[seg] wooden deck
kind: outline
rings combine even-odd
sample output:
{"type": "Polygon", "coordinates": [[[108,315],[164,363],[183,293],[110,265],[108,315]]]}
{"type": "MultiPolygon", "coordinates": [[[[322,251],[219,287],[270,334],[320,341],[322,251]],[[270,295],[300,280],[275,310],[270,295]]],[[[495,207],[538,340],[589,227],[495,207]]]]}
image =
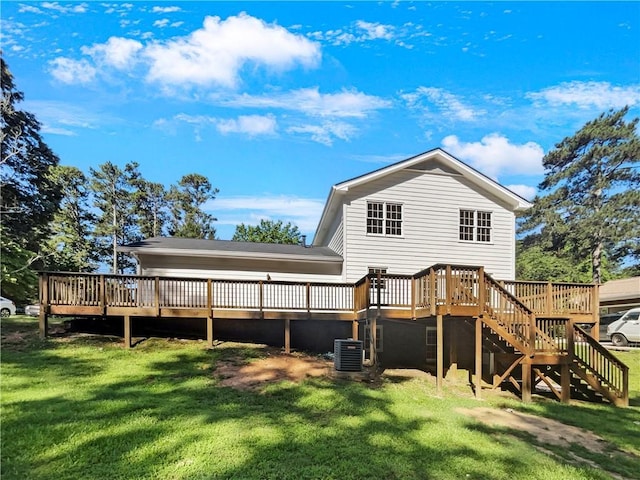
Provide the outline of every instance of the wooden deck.
{"type": "Polygon", "coordinates": [[[41,336],[47,335],[47,319],[49,315],[120,317],[124,319],[126,345],[131,346],[131,319],[137,317],[206,319],[208,344],[213,345],[215,319],[241,319],[284,320],[285,351],[290,351],[291,321],[322,320],[351,322],[353,339],[358,337],[358,322],[367,321],[372,334],[367,347],[375,362],[376,322],[380,319],[414,320],[435,317],[438,325],[438,385],[442,376],[442,324],[446,317],[472,317],[476,323],[476,393],[481,393],[483,329],[489,329],[519,353],[519,360],[503,373],[503,380],[521,385],[523,399],[530,396],[532,380],[547,378],[537,366],[562,365],[563,393],[555,392],[562,401],[567,400],[569,373],[564,371],[570,366],[583,375],[585,383],[597,384],[614,404],[628,403],[628,369],[577,325],[593,324],[592,331],[598,333],[598,290],[596,285],[538,282],[496,281],[480,267],[449,265],[435,265],[413,275],[367,275],[354,284],[338,284],[307,282],[250,281],[45,272],[40,275],[41,336]],[[512,373],[516,366],[522,369],[522,378],[515,379],[512,373]]]}

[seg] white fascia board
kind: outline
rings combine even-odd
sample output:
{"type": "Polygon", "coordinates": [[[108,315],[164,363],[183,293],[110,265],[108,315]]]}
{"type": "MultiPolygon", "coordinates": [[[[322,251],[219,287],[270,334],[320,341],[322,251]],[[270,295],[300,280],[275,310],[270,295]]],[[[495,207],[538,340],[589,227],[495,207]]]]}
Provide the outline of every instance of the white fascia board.
{"type": "Polygon", "coordinates": [[[335,197],[340,196],[345,192],[337,191],[336,186],[332,186],[324,208],[315,234],[312,243],[313,246],[325,246],[326,234],[335,213],[336,208],[334,207],[334,203],[339,200],[335,197]],[[330,216],[332,211],[335,212],[330,216]]]}
{"type": "Polygon", "coordinates": [[[219,258],[238,258],[250,260],[275,260],[314,263],[342,263],[342,257],[311,256],[303,255],[280,255],[272,253],[248,252],[209,250],[177,249],[167,248],[149,248],[149,249],[133,247],[119,247],[118,251],[125,253],[135,254],[166,256],[170,255],[175,256],[219,258]]]}
{"type": "Polygon", "coordinates": [[[456,169],[459,173],[484,190],[492,194],[507,203],[515,211],[521,211],[530,208],[532,204],[515,193],[448,154],[448,153],[440,149],[436,149],[390,166],[353,179],[334,186],[335,190],[346,193],[349,189],[407,168],[411,168],[415,165],[434,158],[437,158],[456,169]]]}

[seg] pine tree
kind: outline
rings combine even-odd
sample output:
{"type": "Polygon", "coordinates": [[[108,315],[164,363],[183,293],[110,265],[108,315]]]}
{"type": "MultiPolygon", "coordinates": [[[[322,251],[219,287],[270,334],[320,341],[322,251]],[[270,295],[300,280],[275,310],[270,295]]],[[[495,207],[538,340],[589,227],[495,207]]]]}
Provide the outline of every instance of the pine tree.
{"type": "Polygon", "coordinates": [[[42,268],[41,240],[49,234],[49,223],[58,207],[61,195],[50,175],[51,169],[59,164],[59,159],[45,143],[39,133],[41,126],[34,115],[18,108],[18,104],[24,100],[24,94],[16,89],[14,79],[4,58],[0,56],[0,81],[2,93],[1,111],[0,156],[0,209],[1,223],[0,230],[1,284],[2,294],[20,303],[32,299],[37,290],[37,277],[31,268],[42,268]]]}
{"type": "Polygon", "coordinates": [[[259,225],[254,226],[242,224],[237,226],[232,240],[238,241],[268,243],[285,244],[299,244],[301,240],[301,235],[297,226],[290,223],[284,224],[283,221],[261,220],[259,225]]]}
{"type": "Polygon", "coordinates": [[[545,178],[539,187],[542,193],[534,200],[534,208],[527,213],[521,226],[521,231],[530,234],[523,240],[526,246],[540,245],[544,250],[571,256],[574,266],[588,258],[591,265],[592,282],[599,283],[603,282],[603,261],[608,261],[612,268],[638,261],[638,245],[640,241],[640,173],[637,166],[640,161],[640,139],[637,133],[638,117],[626,123],[625,117],[629,109],[626,107],[618,111],[610,110],[584,125],[576,134],[561,141],[543,159],[545,178]]]}
{"type": "Polygon", "coordinates": [[[2,118],[0,178],[2,221],[5,235],[11,236],[22,247],[37,253],[40,240],[48,235],[48,224],[58,207],[61,195],[50,175],[51,168],[59,164],[59,159],[44,142],[39,133],[41,126],[33,114],[17,109],[17,104],[23,101],[25,95],[15,88],[14,80],[4,59],[0,57],[2,100],[1,106],[2,118]]]}
{"type": "Polygon", "coordinates": [[[94,205],[98,210],[94,233],[100,258],[104,260],[111,259],[113,273],[122,273],[133,268],[134,262],[127,256],[117,252],[117,246],[139,240],[140,236],[136,223],[135,207],[133,191],[133,182],[139,178],[138,163],[127,163],[123,169],[107,161],[96,170],[91,168],[91,185],[94,201],[94,205]]]}
{"type": "Polygon", "coordinates": [[[188,238],[215,239],[216,231],[212,223],[217,219],[206,212],[201,208],[210,200],[214,199],[219,190],[213,187],[207,178],[199,174],[189,174],[182,177],[177,186],[172,186],[169,192],[168,197],[170,204],[170,222],[169,232],[171,236],[188,238]]]}
{"type": "Polygon", "coordinates": [[[96,217],[89,209],[89,191],[87,187],[87,177],[77,167],[59,166],[53,170],[53,176],[63,196],[59,209],[54,216],[52,223],[52,236],[44,242],[43,248],[45,265],[48,270],[85,272],[95,270],[98,259],[94,246],[90,239],[91,229],[96,217]]]}
{"type": "Polygon", "coordinates": [[[167,192],[162,184],[147,181],[141,178],[134,179],[133,184],[136,189],[133,194],[135,205],[136,214],[138,219],[138,225],[142,237],[145,238],[163,236],[168,218],[168,207],[167,192]]]}

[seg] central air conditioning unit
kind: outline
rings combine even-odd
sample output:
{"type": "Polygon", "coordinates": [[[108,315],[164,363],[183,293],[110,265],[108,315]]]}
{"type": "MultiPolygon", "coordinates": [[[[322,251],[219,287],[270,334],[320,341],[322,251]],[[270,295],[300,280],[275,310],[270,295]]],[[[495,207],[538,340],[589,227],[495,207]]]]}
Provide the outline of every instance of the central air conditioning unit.
{"type": "Polygon", "coordinates": [[[351,372],[362,372],[363,352],[363,342],[361,341],[348,339],[334,339],[334,363],[336,371],[351,372]]]}

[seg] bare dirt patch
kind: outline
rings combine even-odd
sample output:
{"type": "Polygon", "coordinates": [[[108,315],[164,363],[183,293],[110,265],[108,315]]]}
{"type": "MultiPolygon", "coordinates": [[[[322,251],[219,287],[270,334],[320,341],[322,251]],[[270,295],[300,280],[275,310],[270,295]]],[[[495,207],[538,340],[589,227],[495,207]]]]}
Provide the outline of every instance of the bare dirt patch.
{"type": "Polygon", "coordinates": [[[221,379],[220,385],[245,390],[256,390],[269,383],[284,381],[298,382],[311,377],[323,377],[328,376],[330,370],[333,366],[332,362],[321,357],[317,357],[300,354],[293,354],[289,355],[277,353],[268,355],[267,357],[251,361],[247,364],[242,358],[230,358],[220,362],[215,370],[214,375],[221,379]]]}
{"type": "MultiPolygon", "coordinates": [[[[569,458],[569,462],[576,465],[587,464],[595,468],[602,468],[593,462],[573,452],[566,450],[568,445],[577,445],[593,453],[610,455],[615,450],[618,454],[634,460],[639,460],[633,453],[618,450],[608,442],[592,432],[576,427],[564,424],[555,420],[514,411],[510,409],[500,409],[484,407],[470,409],[460,408],[456,410],[489,426],[502,427],[526,433],[534,437],[537,445],[534,447],[552,457],[559,457],[549,446],[561,446],[569,458]]],[[[610,476],[620,480],[626,478],[609,471],[610,476]]]]}
{"type": "Polygon", "coordinates": [[[565,446],[569,443],[575,443],[595,453],[605,453],[608,443],[600,437],[592,433],[576,427],[567,425],[554,420],[518,412],[509,409],[503,410],[485,407],[469,409],[458,409],[458,411],[472,417],[477,420],[488,425],[508,428],[528,433],[537,439],[539,443],[552,445],[565,446]]]}

